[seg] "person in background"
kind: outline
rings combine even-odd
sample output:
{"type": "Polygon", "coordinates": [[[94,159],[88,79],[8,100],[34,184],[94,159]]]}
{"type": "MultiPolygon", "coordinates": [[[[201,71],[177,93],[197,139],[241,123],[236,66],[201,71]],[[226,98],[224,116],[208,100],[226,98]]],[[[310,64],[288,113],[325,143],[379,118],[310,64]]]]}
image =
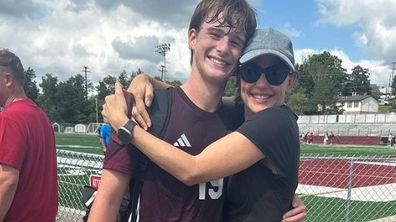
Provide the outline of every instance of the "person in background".
{"type": "Polygon", "coordinates": [[[313,144],[314,139],[314,135],[313,132],[310,132],[307,137],[308,144],[313,144]]]}
{"type": "MultiPolygon", "coordinates": [[[[210,189],[206,192],[206,184],[201,183],[212,181],[212,186],[220,183],[223,187],[222,178],[230,176],[227,186],[224,221],[283,221],[282,215],[292,208],[292,202],[298,182],[298,171],[300,147],[299,142],[299,132],[297,124],[297,116],[284,104],[286,96],[291,92],[297,75],[295,71],[292,43],[288,37],[273,29],[259,29],[248,44],[240,60],[241,66],[238,72],[240,97],[244,105],[245,121],[237,130],[210,144],[201,152],[192,154],[186,149],[181,149],[155,137],[127,118],[127,108],[121,84],[117,83],[115,95],[108,96],[102,112],[105,122],[108,121],[114,129],[119,129],[127,124],[132,124],[129,140],[159,166],[187,185],[191,186],[199,184],[202,189],[202,197],[208,195],[214,197],[219,195],[219,189],[210,189]]],[[[186,137],[190,138],[190,133],[185,133],[186,137]]]]}
{"type": "Polygon", "coordinates": [[[327,132],[324,136],[323,143],[324,145],[328,145],[329,144],[328,140],[329,142],[329,137],[327,132]]]}
{"type": "Polygon", "coordinates": [[[388,146],[393,146],[392,142],[394,137],[392,133],[389,133],[388,138],[388,146]]]}
{"type": "Polygon", "coordinates": [[[0,52],[0,106],[4,108],[0,115],[0,221],[24,222],[29,221],[54,222],[56,217],[58,205],[57,166],[55,138],[54,133],[49,119],[45,113],[33,101],[26,97],[24,90],[24,70],[20,59],[13,53],[3,48],[0,52]]]}
{"type": "Polygon", "coordinates": [[[107,146],[110,142],[111,131],[111,127],[107,124],[103,124],[99,127],[98,132],[99,130],[99,141],[102,146],[103,152],[103,154],[106,154],[107,146]]]}

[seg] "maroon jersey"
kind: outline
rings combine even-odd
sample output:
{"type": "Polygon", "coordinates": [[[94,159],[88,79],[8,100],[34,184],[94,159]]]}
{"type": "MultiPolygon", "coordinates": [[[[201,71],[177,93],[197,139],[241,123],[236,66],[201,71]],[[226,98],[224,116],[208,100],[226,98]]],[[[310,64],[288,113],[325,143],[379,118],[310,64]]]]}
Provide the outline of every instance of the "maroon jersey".
{"type": "MultiPolygon", "coordinates": [[[[150,161],[147,171],[140,198],[138,219],[142,222],[163,221],[195,221],[200,222],[211,221],[222,221],[224,197],[224,189],[225,181],[221,179],[192,186],[187,186],[168,173],[157,166],[150,161]]],[[[163,139],[168,142],[190,154],[195,155],[200,153],[208,145],[221,137],[225,136],[227,132],[225,125],[217,113],[210,113],[202,110],[192,103],[180,88],[169,89],[172,100],[171,112],[169,122],[163,139]]],[[[126,154],[126,149],[121,149],[115,143],[111,142],[105,159],[104,168],[134,175],[134,165],[135,159],[126,154]]]]}

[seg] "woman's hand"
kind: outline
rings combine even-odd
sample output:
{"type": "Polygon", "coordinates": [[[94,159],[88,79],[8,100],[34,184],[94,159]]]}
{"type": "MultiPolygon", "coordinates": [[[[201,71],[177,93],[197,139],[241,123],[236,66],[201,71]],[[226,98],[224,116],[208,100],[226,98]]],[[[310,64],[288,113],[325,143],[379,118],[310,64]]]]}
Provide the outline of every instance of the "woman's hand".
{"type": "Polygon", "coordinates": [[[151,126],[151,121],[149,115],[147,111],[147,107],[150,107],[151,103],[153,99],[153,91],[154,91],[150,76],[146,74],[140,74],[135,77],[130,84],[127,91],[133,95],[135,101],[132,107],[131,113],[134,119],[140,126],[146,130],[151,126]]]}
{"type": "Polygon", "coordinates": [[[108,123],[117,131],[120,127],[124,126],[127,121],[128,121],[127,112],[127,106],[124,95],[123,91],[122,86],[118,81],[115,85],[115,94],[113,95],[106,96],[105,100],[105,104],[101,107],[103,107],[102,114],[104,121],[104,122],[108,123]]]}
{"type": "Polygon", "coordinates": [[[295,194],[292,204],[293,208],[284,214],[282,222],[303,222],[306,215],[305,208],[305,206],[300,198],[296,195],[295,194]]]}

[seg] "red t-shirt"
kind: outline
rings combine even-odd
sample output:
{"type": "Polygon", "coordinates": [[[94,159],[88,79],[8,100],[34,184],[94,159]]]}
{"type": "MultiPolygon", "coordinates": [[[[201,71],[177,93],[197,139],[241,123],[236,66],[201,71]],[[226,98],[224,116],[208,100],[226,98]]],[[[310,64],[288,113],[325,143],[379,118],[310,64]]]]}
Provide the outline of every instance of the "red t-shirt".
{"type": "Polygon", "coordinates": [[[12,103],[0,113],[0,164],[9,166],[19,171],[19,182],[11,205],[4,220],[14,222],[25,221],[55,222],[58,205],[57,174],[57,166],[55,138],[50,121],[44,112],[32,101],[28,99],[23,99],[12,103]]]}

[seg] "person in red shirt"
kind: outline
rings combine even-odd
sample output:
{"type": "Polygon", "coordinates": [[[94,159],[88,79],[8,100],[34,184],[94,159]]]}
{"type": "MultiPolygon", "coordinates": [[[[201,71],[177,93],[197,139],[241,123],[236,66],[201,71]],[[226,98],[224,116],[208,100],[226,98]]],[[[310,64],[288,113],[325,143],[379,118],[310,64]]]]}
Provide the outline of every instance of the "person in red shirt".
{"type": "Polygon", "coordinates": [[[14,53],[4,49],[0,51],[0,106],[4,108],[0,115],[0,221],[27,222],[25,221],[55,222],[58,204],[57,173],[57,165],[55,139],[51,124],[46,114],[33,101],[26,97],[24,90],[24,70],[20,60],[14,53]]]}

